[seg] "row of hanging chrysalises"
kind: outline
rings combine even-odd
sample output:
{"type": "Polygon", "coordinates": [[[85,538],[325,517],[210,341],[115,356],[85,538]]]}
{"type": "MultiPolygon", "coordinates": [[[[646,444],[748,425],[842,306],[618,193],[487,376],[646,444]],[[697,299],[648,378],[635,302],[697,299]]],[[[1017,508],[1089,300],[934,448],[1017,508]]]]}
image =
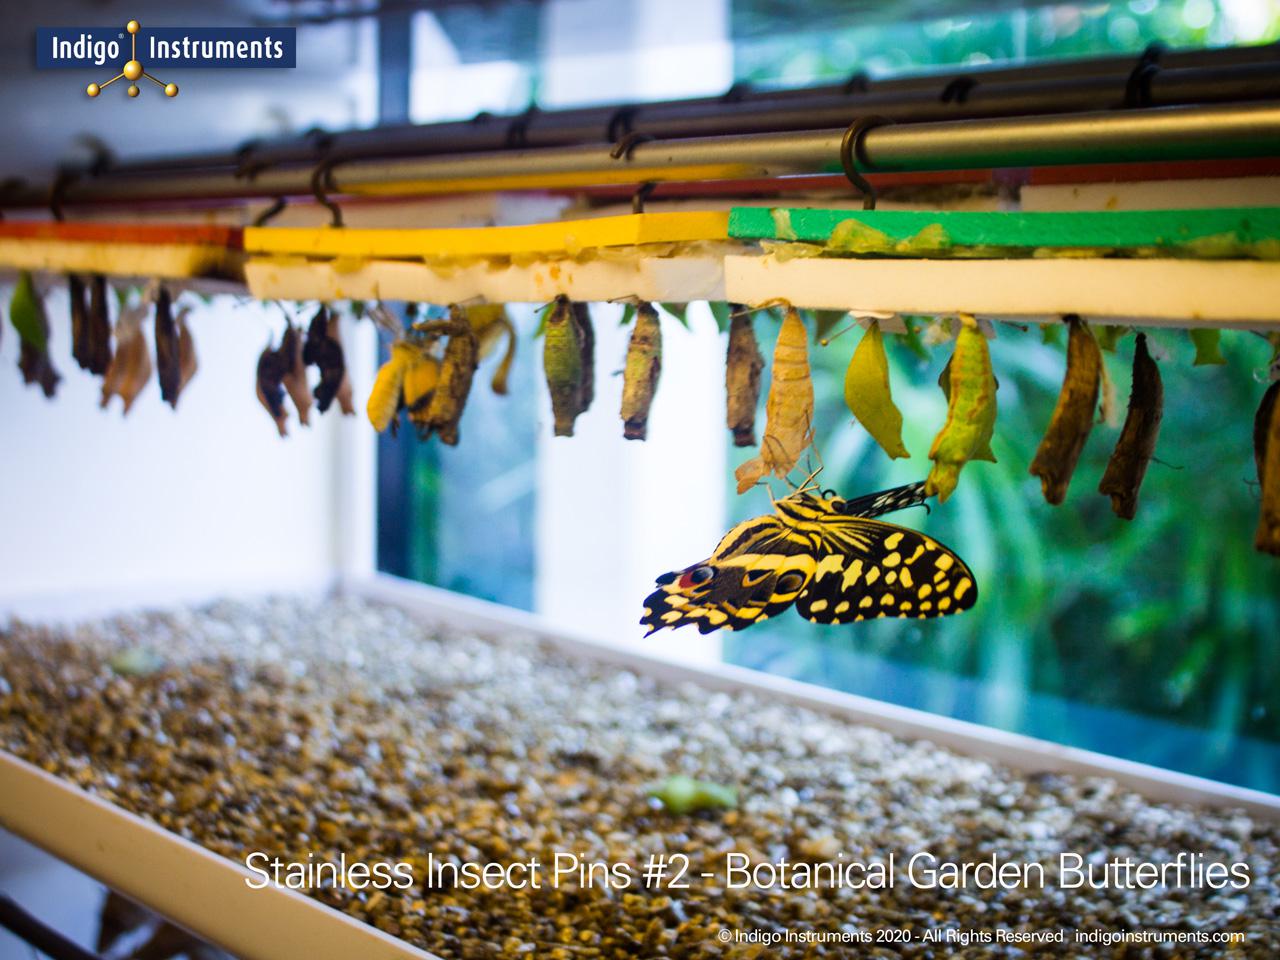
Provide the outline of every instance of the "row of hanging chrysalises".
{"type": "MultiPolygon", "coordinates": [[[[460,421],[480,360],[504,347],[490,380],[494,393],[505,394],[516,347],[516,332],[502,305],[453,305],[445,318],[414,321],[406,328],[379,304],[368,311],[355,304],[356,315],[367,313],[397,335],[367,400],[367,415],[377,431],[394,430],[402,412],[423,440],[435,434],[446,444],[458,444],[460,421]]],[[[121,287],[116,320],[112,324],[106,279],[68,277],[72,355],[81,368],[103,378],[101,406],[120,396],[126,413],[155,372],[163,401],[174,407],[198,367],[185,307],[178,310],[164,284],[153,283],[143,295],[131,298],[121,287]],[[142,329],[149,316],[154,324],[155,360],[153,365],[142,329]]],[[[336,401],[343,415],[355,412],[336,312],[322,304],[304,332],[290,321],[280,341],[261,352],[256,369],[256,395],[282,437],[288,432],[286,398],[306,426],[313,405],[323,414],[336,401]],[[319,371],[313,387],[307,371],[312,365],[319,371]]],[[[996,420],[998,386],[981,323],[961,313],[952,354],[938,381],[949,403],[946,419],[931,445],[928,493],[946,501],[967,461],[995,459],[990,446],[996,420]]],[[[1108,326],[1096,333],[1079,317],[1070,317],[1065,378],[1053,415],[1030,467],[1050,504],[1061,504],[1098,411],[1104,373],[1099,338],[1112,348],[1125,328],[1108,326]]],[[[774,352],[765,431],[758,455],[737,470],[740,493],[767,476],[786,477],[812,442],[813,394],[808,358],[809,335],[799,312],[786,305],[774,352]]],[[[589,408],[594,399],[595,339],[589,307],[560,297],[543,308],[538,328],[556,436],[573,436],[575,419],[589,408]]],[[[1136,337],[1128,414],[1099,486],[1119,516],[1131,520],[1160,426],[1164,395],[1159,369],[1141,332],[1136,337]]],[[[849,362],[844,395],[852,413],[890,457],[908,457],[902,438],[903,418],[891,396],[883,332],[873,319],[849,362]]],[[[737,446],[754,446],[763,359],[748,309],[716,303],[712,310],[728,333],[726,376],[727,425],[737,446]]],[[[625,438],[643,440],[662,365],[662,335],[656,306],[642,302],[627,305],[623,320],[633,325],[624,363],[621,417],[625,438]]],[[[1280,380],[1264,392],[1254,423],[1254,452],[1262,502],[1256,547],[1280,556],[1280,380]]],[[[60,378],[49,357],[50,322],[29,272],[20,273],[10,303],[10,319],[21,340],[19,366],[25,381],[53,398],[60,378]]],[[[1215,359],[1218,330],[1195,330],[1197,362],[1215,359]]],[[[663,305],[682,319],[683,305],[663,305]]]]}

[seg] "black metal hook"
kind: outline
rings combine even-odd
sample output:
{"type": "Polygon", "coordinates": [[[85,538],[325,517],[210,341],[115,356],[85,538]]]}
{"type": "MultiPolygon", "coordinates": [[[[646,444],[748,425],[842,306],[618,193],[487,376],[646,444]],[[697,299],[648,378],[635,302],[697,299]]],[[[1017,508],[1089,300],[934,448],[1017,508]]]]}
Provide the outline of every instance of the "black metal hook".
{"type": "Polygon", "coordinates": [[[626,134],[616,142],[610,152],[611,159],[621,159],[629,161],[634,148],[641,143],[653,140],[652,136],[637,131],[633,131],[626,134]]]}
{"type": "Polygon", "coordinates": [[[736,103],[740,102],[750,95],[752,90],[750,82],[744,81],[735,81],[731,85],[720,98],[722,103],[736,103]]]}
{"type": "Polygon", "coordinates": [[[11,196],[21,191],[27,181],[20,177],[9,177],[0,182],[0,220],[4,219],[3,208],[8,206],[11,196]]]}
{"type": "Polygon", "coordinates": [[[63,208],[63,202],[67,188],[80,177],[77,173],[64,169],[58,172],[50,189],[49,206],[53,219],[60,222],[65,219],[63,208]]]}
{"type": "Polygon", "coordinates": [[[254,156],[260,145],[260,140],[250,140],[241,145],[236,152],[236,167],[232,176],[238,179],[244,178],[252,180],[256,175],[266,164],[254,160],[254,156]]]}
{"type": "Polygon", "coordinates": [[[511,149],[525,148],[528,144],[528,128],[534,117],[540,112],[540,108],[535,103],[530,105],[523,114],[519,115],[510,122],[506,135],[506,148],[511,149]]]}
{"type": "Polygon", "coordinates": [[[857,71],[850,75],[842,87],[842,93],[847,96],[857,93],[866,93],[869,89],[869,75],[864,71],[857,71]]]}
{"type": "Polygon", "coordinates": [[[645,202],[651,196],[658,184],[656,181],[646,181],[639,186],[632,197],[632,210],[634,214],[640,214],[644,213],[645,202]]]}
{"type": "Polygon", "coordinates": [[[840,149],[840,159],[843,170],[848,180],[863,195],[863,209],[872,211],[876,206],[876,193],[873,187],[861,173],[859,166],[869,166],[864,144],[865,136],[871,129],[893,123],[892,119],[877,115],[873,115],[855,119],[846,130],[842,138],[840,149]]]}
{"type": "Polygon", "coordinates": [[[1157,42],[1151,42],[1140,54],[1125,81],[1124,102],[1125,108],[1133,108],[1146,107],[1152,104],[1151,84],[1154,77],[1161,69],[1159,60],[1165,49],[1163,45],[1157,42]]]}
{"type": "Polygon", "coordinates": [[[263,227],[272,219],[281,213],[287,205],[287,199],[283,196],[278,196],[270,206],[259,213],[252,222],[252,227],[263,227]]]}
{"type": "Polygon", "coordinates": [[[945,85],[940,96],[941,103],[949,103],[964,104],[969,94],[978,84],[978,80],[968,76],[956,76],[945,85]]]}
{"type": "Polygon", "coordinates": [[[341,211],[337,204],[328,198],[328,191],[337,189],[332,178],[332,168],[335,162],[331,159],[322,161],[314,170],[311,177],[311,187],[314,198],[330,211],[332,217],[331,226],[340,227],[344,225],[341,211]]]}
{"type": "Polygon", "coordinates": [[[638,109],[634,106],[622,106],[612,113],[606,127],[606,140],[611,143],[616,143],[623,137],[631,133],[633,129],[633,122],[638,109]]]}

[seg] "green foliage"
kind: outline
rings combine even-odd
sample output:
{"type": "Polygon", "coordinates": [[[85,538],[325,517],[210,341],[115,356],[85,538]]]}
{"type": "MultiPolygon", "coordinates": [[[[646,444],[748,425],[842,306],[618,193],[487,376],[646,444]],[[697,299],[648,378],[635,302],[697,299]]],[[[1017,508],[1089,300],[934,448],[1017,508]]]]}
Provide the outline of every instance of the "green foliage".
{"type": "Polygon", "coordinates": [[[689,322],[687,318],[688,303],[661,302],[659,305],[663,310],[672,316],[688,329],[689,327],[689,322]]]}
{"type": "Polygon", "coordinates": [[[710,302],[708,305],[718,327],[721,333],[729,331],[731,316],[730,318],[731,309],[728,303],[721,301],[719,302],[710,302]]]}
{"type": "Polygon", "coordinates": [[[1195,354],[1194,365],[1198,366],[1211,365],[1222,365],[1226,363],[1220,348],[1220,330],[1199,328],[1189,330],[1191,340],[1195,346],[1195,354]]]}
{"type": "Polygon", "coordinates": [[[1018,17],[1002,6],[975,13],[970,4],[958,12],[938,3],[917,3],[917,16],[906,15],[902,4],[884,5],[884,9],[832,0],[798,18],[787,7],[764,0],[739,0],[733,4],[736,79],[753,84],[794,86],[845,81],[855,71],[865,71],[873,77],[937,67],[1140,53],[1151,42],[1173,47],[1198,47],[1271,42],[1280,37],[1280,17],[1274,7],[1260,17],[1241,18],[1226,0],[1134,3],[1052,4],[1029,7],[1018,17]]]}

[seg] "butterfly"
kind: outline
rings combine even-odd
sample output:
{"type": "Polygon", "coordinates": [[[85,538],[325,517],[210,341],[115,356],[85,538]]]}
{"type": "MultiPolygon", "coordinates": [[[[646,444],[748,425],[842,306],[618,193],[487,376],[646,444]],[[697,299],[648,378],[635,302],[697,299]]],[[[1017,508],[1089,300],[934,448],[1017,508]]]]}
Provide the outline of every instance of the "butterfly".
{"type": "Polygon", "coordinates": [[[664,628],[696,624],[702,634],[718,629],[739,630],[777,615],[794,604],[799,614],[814,623],[845,623],[885,617],[930,618],[962,612],[976,604],[978,590],[973,572],[952,550],[920,532],[874,519],[884,514],[923,504],[927,498],[923,481],[848,500],[841,499],[831,490],[814,497],[806,486],[774,502],[775,513],[744,521],[728,532],[707,560],[657,578],[658,589],[646,598],[642,624],[650,628],[647,635],[664,628]]]}

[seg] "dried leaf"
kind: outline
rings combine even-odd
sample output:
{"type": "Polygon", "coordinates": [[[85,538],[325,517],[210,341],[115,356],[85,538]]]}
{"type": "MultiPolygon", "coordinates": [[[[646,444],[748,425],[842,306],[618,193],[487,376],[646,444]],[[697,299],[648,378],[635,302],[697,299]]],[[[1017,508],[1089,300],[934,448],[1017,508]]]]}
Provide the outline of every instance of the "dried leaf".
{"type": "Polygon", "coordinates": [[[1069,320],[1069,332],[1066,375],[1050,424],[1030,467],[1030,473],[1040,477],[1045,498],[1052,505],[1063,503],[1074,470],[1093,424],[1099,396],[1102,358],[1098,346],[1085,322],[1073,315],[1069,320]]]}
{"type": "Polygon", "coordinates": [[[767,474],[784,478],[794,467],[805,449],[812,441],[814,399],[808,355],[808,335],[797,310],[788,307],[776,344],[771,371],[771,384],[766,406],[766,428],[758,456],[742,464],[735,473],[738,483],[738,492],[742,494],[767,474]]]}
{"type": "Polygon", "coordinates": [[[891,458],[905,458],[910,456],[902,440],[903,416],[892,400],[888,372],[888,361],[879,322],[872,320],[854,353],[846,372],[844,387],[844,396],[850,411],[891,458]]]}
{"type": "Polygon", "coordinates": [[[945,423],[933,441],[929,454],[934,463],[926,482],[926,491],[944,503],[955,490],[961,470],[971,460],[996,461],[990,446],[997,413],[997,383],[992,370],[988,345],[974,318],[962,315],[953,353],[938,381],[948,401],[948,413],[945,423]]]}
{"type": "Polygon", "coordinates": [[[1125,520],[1135,517],[1138,494],[1150,460],[1153,456],[1163,410],[1163,387],[1159,368],[1148,352],[1146,335],[1139,332],[1134,356],[1131,391],[1127,416],[1121,434],[1098,487],[1099,493],[1110,496],[1114,513],[1125,520]]]}
{"type": "Polygon", "coordinates": [[[624,368],[624,379],[620,415],[624,421],[624,438],[642,440],[646,438],[649,413],[661,371],[662,357],[662,336],[658,314],[650,303],[641,303],[637,311],[636,321],[629,341],[624,368]]]}

